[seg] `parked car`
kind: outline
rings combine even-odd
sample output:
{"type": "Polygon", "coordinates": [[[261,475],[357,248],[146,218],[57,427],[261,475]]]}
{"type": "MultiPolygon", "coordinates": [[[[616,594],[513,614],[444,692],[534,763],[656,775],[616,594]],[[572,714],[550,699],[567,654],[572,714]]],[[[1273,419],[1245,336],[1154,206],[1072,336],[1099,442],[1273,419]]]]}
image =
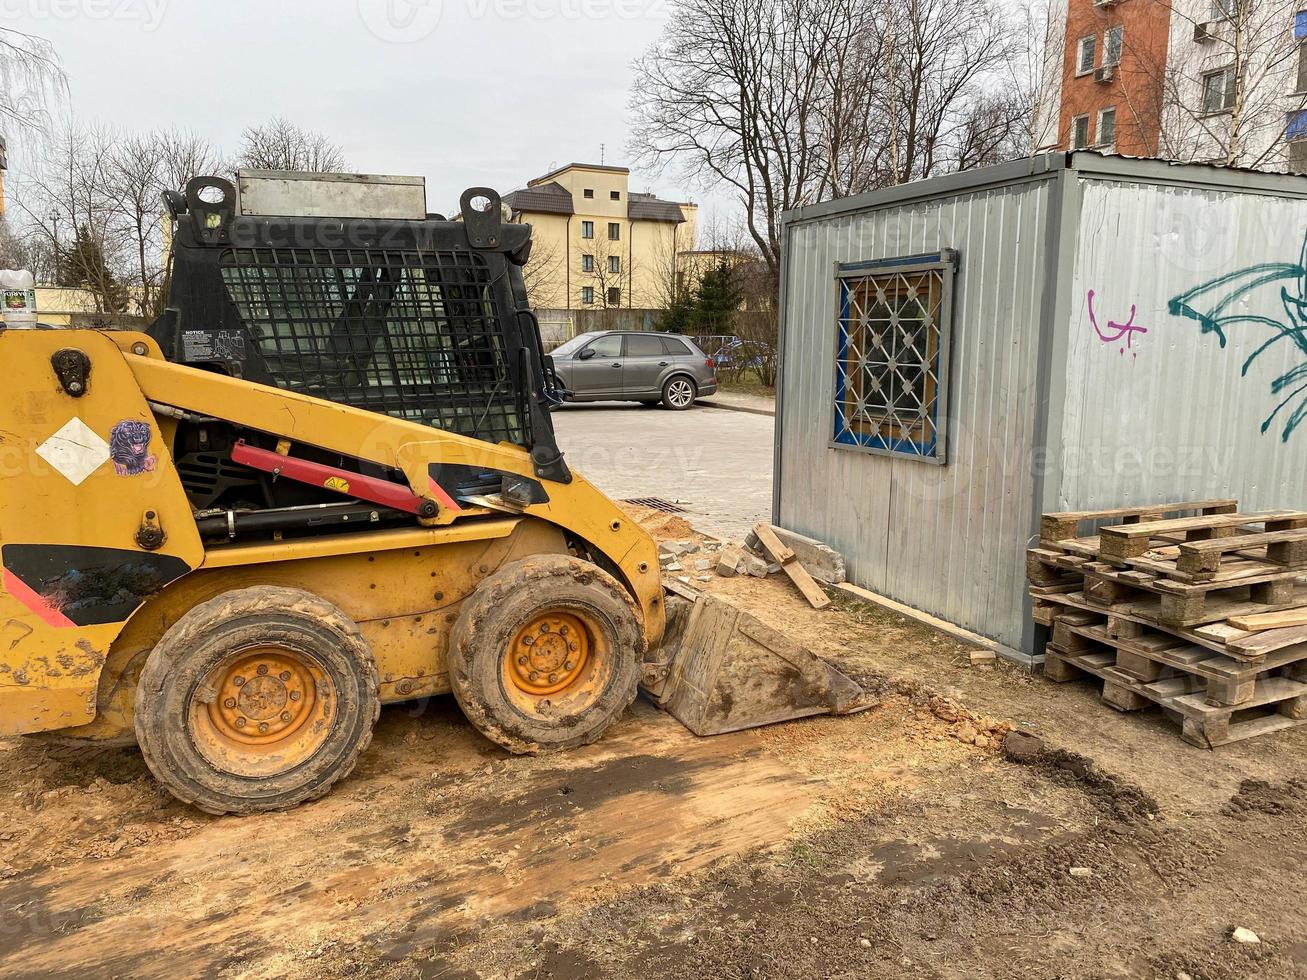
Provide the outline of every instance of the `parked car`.
{"type": "Polygon", "coordinates": [[[604,331],[580,334],[551,352],[556,373],[569,401],[630,400],[652,405],[659,403],[672,410],[685,410],[692,406],[698,396],[715,394],[717,381],[714,362],[687,337],[667,333],[604,331]]]}

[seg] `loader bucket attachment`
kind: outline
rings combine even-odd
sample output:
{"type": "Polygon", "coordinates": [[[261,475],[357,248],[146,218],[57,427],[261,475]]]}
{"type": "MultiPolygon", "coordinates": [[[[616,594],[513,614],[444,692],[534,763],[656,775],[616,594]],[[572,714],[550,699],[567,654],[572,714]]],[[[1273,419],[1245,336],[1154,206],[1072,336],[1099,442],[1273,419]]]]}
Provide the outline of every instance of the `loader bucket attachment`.
{"type": "Polygon", "coordinates": [[[821,714],[850,714],[875,705],[856,682],[804,647],[727,602],[703,595],[677,609],[668,601],[669,633],[646,680],[645,689],[656,703],[698,736],[716,735],[821,714]]]}

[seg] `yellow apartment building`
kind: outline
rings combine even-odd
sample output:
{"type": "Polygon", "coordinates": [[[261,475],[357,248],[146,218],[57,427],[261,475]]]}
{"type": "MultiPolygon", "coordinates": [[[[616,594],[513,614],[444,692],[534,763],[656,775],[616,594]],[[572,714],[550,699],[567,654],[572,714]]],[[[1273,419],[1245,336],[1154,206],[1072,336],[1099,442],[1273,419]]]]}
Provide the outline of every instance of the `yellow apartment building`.
{"type": "Polygon", "coordinates": [[[654,194],[630,192],[628,167],[573,163],[531,180],[526,187],[503,197],[515,222],[533,225],[532,255],[525,272],[533,307],[545,310],[626,309],[664,309],[682,253],[695,249],[697,230],[697,204],[658,199],[654,194]]]}

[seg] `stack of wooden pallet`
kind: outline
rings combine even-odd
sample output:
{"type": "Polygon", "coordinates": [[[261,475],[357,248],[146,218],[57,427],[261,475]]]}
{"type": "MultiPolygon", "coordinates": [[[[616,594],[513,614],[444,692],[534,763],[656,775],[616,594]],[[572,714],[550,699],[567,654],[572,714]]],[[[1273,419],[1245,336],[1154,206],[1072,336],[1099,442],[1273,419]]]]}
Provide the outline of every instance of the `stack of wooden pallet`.
{"type": "Polygon", "coordinates": [[[1123,712],[1157,705],[1180,724],[1183,739],[1206,748],[1307,723],[1307,526],[1307,512],[1241,513],[1235,500],[1210,500],[1093,512],[1054,513],[1043,515],[1039,547],[1029,549],[1027,565],[1034,619],[1053,630],[1046,652],[1045,675],[1057,683],[1088,675],[1102,679],[1104,701],[1123,712]]]}

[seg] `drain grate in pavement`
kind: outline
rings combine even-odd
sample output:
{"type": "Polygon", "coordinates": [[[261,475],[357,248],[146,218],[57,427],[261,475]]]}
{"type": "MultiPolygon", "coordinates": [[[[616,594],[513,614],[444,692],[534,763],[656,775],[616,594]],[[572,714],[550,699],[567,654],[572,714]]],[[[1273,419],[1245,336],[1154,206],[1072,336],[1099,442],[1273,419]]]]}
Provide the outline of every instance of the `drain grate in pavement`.
{"type": "Polygon", "coordinates": [[[667,513],[673,514],[686,513],[685,508],[664,499],[655,497],[646,497],[644,498],[629,498],[622,501],[629,504],[640,506],[667,513]]]}

